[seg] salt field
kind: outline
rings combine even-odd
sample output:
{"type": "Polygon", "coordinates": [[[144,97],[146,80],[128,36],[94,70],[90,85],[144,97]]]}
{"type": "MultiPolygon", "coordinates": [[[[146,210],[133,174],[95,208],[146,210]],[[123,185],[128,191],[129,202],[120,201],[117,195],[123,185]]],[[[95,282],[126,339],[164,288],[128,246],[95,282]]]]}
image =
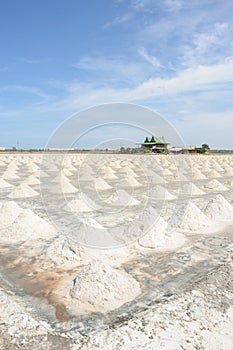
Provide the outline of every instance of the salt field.
{"type": "Polygon", "coordinates": [[[138,344],[148,349],[213,349],[210,337],[222,349],[232,349],[233,301],[232,273],[233,261],[233,155],[149,155],[107,154],[44,153],[40,154],[2,154],[0,158],[0,229],[1,281],[0,290],[2,338],[0,344],[2,350],[9,341],[16,348],[29,349],[117,349],[119,342],[124,349],[136,349],[138,344]],[[224,334],[225,348],[221,345],[223,341],[219,334],[224,334]],[[206,318],[210,319],[208,325],[203,323],[206,318]],[[43,347],[38,347],[43,339],[43,347]]]}

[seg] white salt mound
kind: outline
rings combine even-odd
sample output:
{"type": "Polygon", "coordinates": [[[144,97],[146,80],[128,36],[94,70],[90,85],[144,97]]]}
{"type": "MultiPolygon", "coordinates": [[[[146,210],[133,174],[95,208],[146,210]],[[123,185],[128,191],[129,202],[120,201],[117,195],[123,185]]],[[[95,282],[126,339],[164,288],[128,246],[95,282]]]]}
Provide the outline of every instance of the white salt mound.
{"type": "Polygon", "coordinates": [[[220,191],[224,191],[228,190],[228,188],[222,184],[217,180],[215,180],[217,179],[213,180],[204,185],[204,187],[211,190],[220,191]]]}
{"type": "Polygon", "coordinates": [[[8,183],[8,182],[3,179],[0,179],[0,188],[7,188],[12,187],[12,185],[8,183]]]}
{"type": "Polygon", "coordinates": [[[185,184],[182,189],[182,192],[187,194],[194,195],[201,195],[205,194],[202,190],[198,188],[195,184],[191,183],[189,184],[185,184]]]}
{"type": "Polygon", "coordinates": [[[81,248],[78,248],[76,244],[70,240],[65,237],[61,236],[55,238],[52,243],[47,247],[46,247],[44,259],[47,261],[48,260],[55,264],[57,266],[63,266],[61,267],[80,264],[81,260],[82,262],[81,255],[81,248]]]}
{"type": "Polygon", "coordinates": [[[34,175],[30,175],[25,181],[26,184],[29,185],[35,185],[40,184],[40,180],[35,176],[34,175]]]}
{"type": "Polygon", "coordinates": [[[132,197],[127,191],[123,190],[118,190],[113,194],[111,195],[109,199],[106,200],[106,202],[112,205],[121,206],[135,206],[140,204],[140,201],[132,197]]]}
{"type": "Polygon", "coordinates": [[[85,267],[73,281],[73,286],[70,291],[70,296],[80,304],[80,308],[86,311],[104,312],[115,309],[126,303],[136,298],[141,292],[139,283],[124,271],[119,270],[111,267],[105,263],[98,260],[93,260],[85,267]]]}
{"type": "Polygon", "coordinates": [[[189,203],[182,218],[182,219],[181,223],[177,226],[183,230],[194,231],[198,231],[206,228],[210,226],[210,222],[206,215],[194,204],[190,201],[189,203]]]}
{"type": "Polygon", "coordinates": [[[165,188],[163,186],[157,185],[154,190],[151,191],[151,197],[155,199],[170,200],[177,198],[173,195],[165,188]]]}
{"type": "Polygon", "coordinates": [[[6,228],[12,224],[23,210],[17,203],[13,201],[9,201],[1,205],[0,210],[0,229],[6,228]]]}
{"type": "Polygon", "coordinates": [[[89,218],[87,219],[82,221],[79,227],[74,233],[75,239],[80,243],[85,245],[89,247],[99,247],[103,248],[108,247],[114,247],[119,246],[119,242],[114,239],[114,238],[108,230],[100,225],[96,220],[89,218]]]}
{"type": "Polygon", "coordinates": [[[95,181],[95,188],[97,191],[101,191],[110,189],[112,188],[105,180],[101,178],[97,178],[95,181]]]}
{"type": "Polygon", "coordinates": [[[225,220],[232,220],[233,222],[233,206],[220,194],[217,195],[217,196],[208,203],[205,209],[205,213],[210,219],[225,220]]]}
{"type": "Polygon", "coordinates": [[[22,183],[13,190],[8,196],[8,197],[13,199],[14,198],[21,198],[34,197],[40,194],[25,183],[22,183]]]}
{"type": "Polygon", "coordinates": [[[94,206],[90,206],[86,200],[81,196],[77,197],[79,198],[70,201],[67,205],[70,210],[74,212],[91,212],[96,210],[94,206]]]}
{"type": "Polygon", "coordinates": [[[45,220],[41,218],[29,209],[23,209],[21,213],[17,217],[11,225],[7,227],[7,229],[1,231],[1,238],[12,241],[23,241],[34,240],[42,238],[46,238],[48,239],[52,237],[56,234],[56,230],[50,223],[45,220]]]}
{"type": "Polygon", "coordinates": [[[49,190],[50,193],[61,194],[70,194],[77,193],[79,190],[74,186],[73,186],[67,178],[63,177],[60,183],[54,182],[55,183],[51,183],[49,190]]]}
{"type": "Polygon", "coordinates": [[[6,170],[2,176],[3,179],[8,180],[12,180],[19,179],[19,177],[16,173],[16,171],[12,170],[6,170]]]}
{"type": "Polygon", "coordinates": [[[140,245],[146,248],[156,248],[164,246],[166,243],[166,239],[165,235],[168,225],[167,223],[161,216],[158,220],[148,232],[138,240],[139,245],[140,245]]]}
{"type": "Polygon", "coordinates": [[[131,176],[127,176],[123,178],[121,182],[123,185],[135,187],[140,187],[143,185],[133,177],[131,176]]]}

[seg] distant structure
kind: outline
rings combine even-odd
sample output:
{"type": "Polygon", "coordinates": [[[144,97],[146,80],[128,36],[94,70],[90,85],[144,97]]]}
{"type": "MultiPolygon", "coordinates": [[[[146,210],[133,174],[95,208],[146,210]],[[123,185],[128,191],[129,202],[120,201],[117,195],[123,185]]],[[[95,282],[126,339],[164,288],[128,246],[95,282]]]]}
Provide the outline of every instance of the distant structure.
{"type": "Polygon", "coordinates": [[[197,153],[197,147],[195,146],[175,146],[170,148],[169,147],[169,152],[174,154],[178,154],[193,153],[197,153]]]}
{"type": "Polygon", "coordinates": [[[156,137],[152,136],[151,138],[147,137],[143,143],[141,143],[141,147],[145,149],[151,150],[152,152],[159,153],[163,153],[168,151],[168,144],[170,144],[166,142],[163,136],[161,137],[156,137]]]}

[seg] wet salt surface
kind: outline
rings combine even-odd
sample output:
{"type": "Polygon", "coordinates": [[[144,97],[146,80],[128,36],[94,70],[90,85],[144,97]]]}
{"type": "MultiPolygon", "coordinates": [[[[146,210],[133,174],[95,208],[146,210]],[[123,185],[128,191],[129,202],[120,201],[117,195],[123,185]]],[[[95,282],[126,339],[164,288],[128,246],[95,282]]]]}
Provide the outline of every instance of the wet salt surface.
{"type": "MultiPolygon", "coordinates": [[[[34,305],[34,314],[37,318],[48,321],[52,327],[62,332],[74,329],[86,334],[96,329],[105,328],[125,322],[134,315],[144,310],[149,309],[152,304],[159,303],[170,296],[179,294],[191,288],[191,283],[195,283],[215,267],[227,261],[230,254],[228,250],[233,241],[233,226],[229,224],[225,229],[211,234],[200,233],[187,235],[188,239],[184,246],[173,252],[158,252],[147,249],[135,250],[129,261],[123,263],[124,269],[141,284],[142,295],[135,300],[119,308],[104,315],[100,314],[74,317],[67,312],[65,302],[55,292],[62,284],[64,275],[68,284],[81,269],[82,265],[69,269],[63,269],[59,267],[51,269],[45,267],[37,255],[30,257],[20,244],[7,244],[1,245],[1,275],[2,279],[1,283],[6,289],[11,290],[22,298],[22,303],[34,305]]],[[[98,222],[109,227],[122,224],[136,213],[140,214],[140,208],[127,208],[118,217],[110,213],[106,217],[104,207],[97,213],[82,213],[74,224],[72,220],[73,216],[68,212],[64,213],[64,197],[57,195],[49,195],[49,219],[55,222],[64,235],[73,237],[81,218],[90,217],[98,220],[98,222]]],[[[191,197],[184,193],[177,201],[162,202],[152,199],[151,203],[165,219],[175,226],[179,216],[191,197]],[[176,208],[174,216],[174,205],[176,208]]],[[[42,217],[47,218],[44,199],[40,198],[14,199],[22,208],[29,208],[42,217]]],[[[213,191],[208,191],[200,196],[193,196],[191,200],[203,210],[208,200],[214,198],[217,192],[213,191]]],[[[31,173],[22,171],[20,179],[8,180],[13,185],[18,185],[31,173]]],[[[0,201],[5,201],[6,195],[11,192],[13,188],[5,188],[0,191],[0,201]]],[[[175,195],[177,187],[175,183],[168,183],[167,189],[175,195]]],[[[142,198],[142,188],[134,189],[134,199],[142,198]]],[[[224,191],[224,197],[232,204],[232,191],[224,191]]],[[[208,179],[195,181],[195,185],[200,188],[210,180],[208,179]]],[[[50,174],[50,181],[56,176],[57,172],[53,170],[50,174]]],[[[65,197],[66,201],[74,199],[76,195],[69,195],[65,197]]],[[[222,177],[221,182],[226,184],[229,178],[222,177]]],[[[37,191],[41,189],[39,185],[30,186],[37,191]]],[[[109,198],[108,192],[101,194],[102,198],[109,198]]],[[[115,181],[107,180],[110,185],[115,181]]],[[[51,244],[45,241],[42,245],[51,244]]],[[[77,185],[74,178],[73,185],[77,185]]],[[[50,186],[48,181],[46,186],[50,186]]]]}
{"type": "Polygon", "coordinates": [[[1,267],[4,271],[1,276],[4,285],[22,298],[22,303],[32,303],[34,307],[35,316],[40,319],[46,319],[54,330],[57,329],[60,331],[78,330],[83,334],[87,334],[95,329],[108,328],[111,324],[115,325],[126,321],[134,315],[150,308],[152,304],[160,303],[164,300],[188,290],[192,290],[192,285],[202,279],[208,272],[227,261],[230,257],[233,240],[233,226],[229,226],[226,232],[220,232],[213,236],[205,235],[198,239],[191,237],[190,241],[184,246],[175,252],[169,253],[143,253],[139,253],[130,261],[123,265],[124,269],[141,284],[142,295],[135,300],[119,308],[104,315],[99,314],[74,317],[67,312],[65,305],[56,293],[54,293],[59,286],[64,275],[75,276],[82,268],[66,270],[59,269],[37,271],[37,259],[32,260],[27,264],[23,264],[21,260],[18,265],[14,266],[14,261],[18,256],[19,247],[5,246],[1,246],[1,267]],[[44,304],[45,299],[49,305],[44,304]],[[55,308],[55,316],[52,309],[55,308]],[[50,304],[54,308],[49,308],[50,304]]]}

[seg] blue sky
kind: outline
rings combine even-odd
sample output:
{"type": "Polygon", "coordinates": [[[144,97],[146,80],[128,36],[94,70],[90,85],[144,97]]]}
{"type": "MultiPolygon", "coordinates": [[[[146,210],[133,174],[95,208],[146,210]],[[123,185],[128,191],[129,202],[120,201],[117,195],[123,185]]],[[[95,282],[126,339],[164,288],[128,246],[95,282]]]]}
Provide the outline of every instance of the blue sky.
{"type": "MultiPolygon", "coordinates": [[[[118,102],[137,104],[147,107],[158,113],[174,127],[186,144],[200,144],[207,141],[212,148],[233,148],[232,134],[233,130],[233,25],[232,20],[233,4],[231,0],[107,0],[42,0],[38,1],[24,0],[0,1],[0,117],[1,121],[0,136],[0,146],[10,147],[18,145],[23,148],[43,148],[55,130],[72,115],[97,105],[118,102]]],[[[139,134],[133,128],[129,128],[129,139],[138,141],[139,134]]],[[[122,135],[119,127],[111,134],[119,139],[122,135]]],[[[103,139],[112,136],[103,127],[103,139]]],[[[154,125],[146,123],[148,130],[154,130],[154,125]]],[[[135,116],[135,122],[142,121],[143,117],[135,116]]],[[[92,139],[100,140],[93,133],[92,139]]],[[[88,147],[88,140],[82,147],[88,147]]],[[[126,112],[125,117],[126,123],[128,118],[126,112]]]]}

